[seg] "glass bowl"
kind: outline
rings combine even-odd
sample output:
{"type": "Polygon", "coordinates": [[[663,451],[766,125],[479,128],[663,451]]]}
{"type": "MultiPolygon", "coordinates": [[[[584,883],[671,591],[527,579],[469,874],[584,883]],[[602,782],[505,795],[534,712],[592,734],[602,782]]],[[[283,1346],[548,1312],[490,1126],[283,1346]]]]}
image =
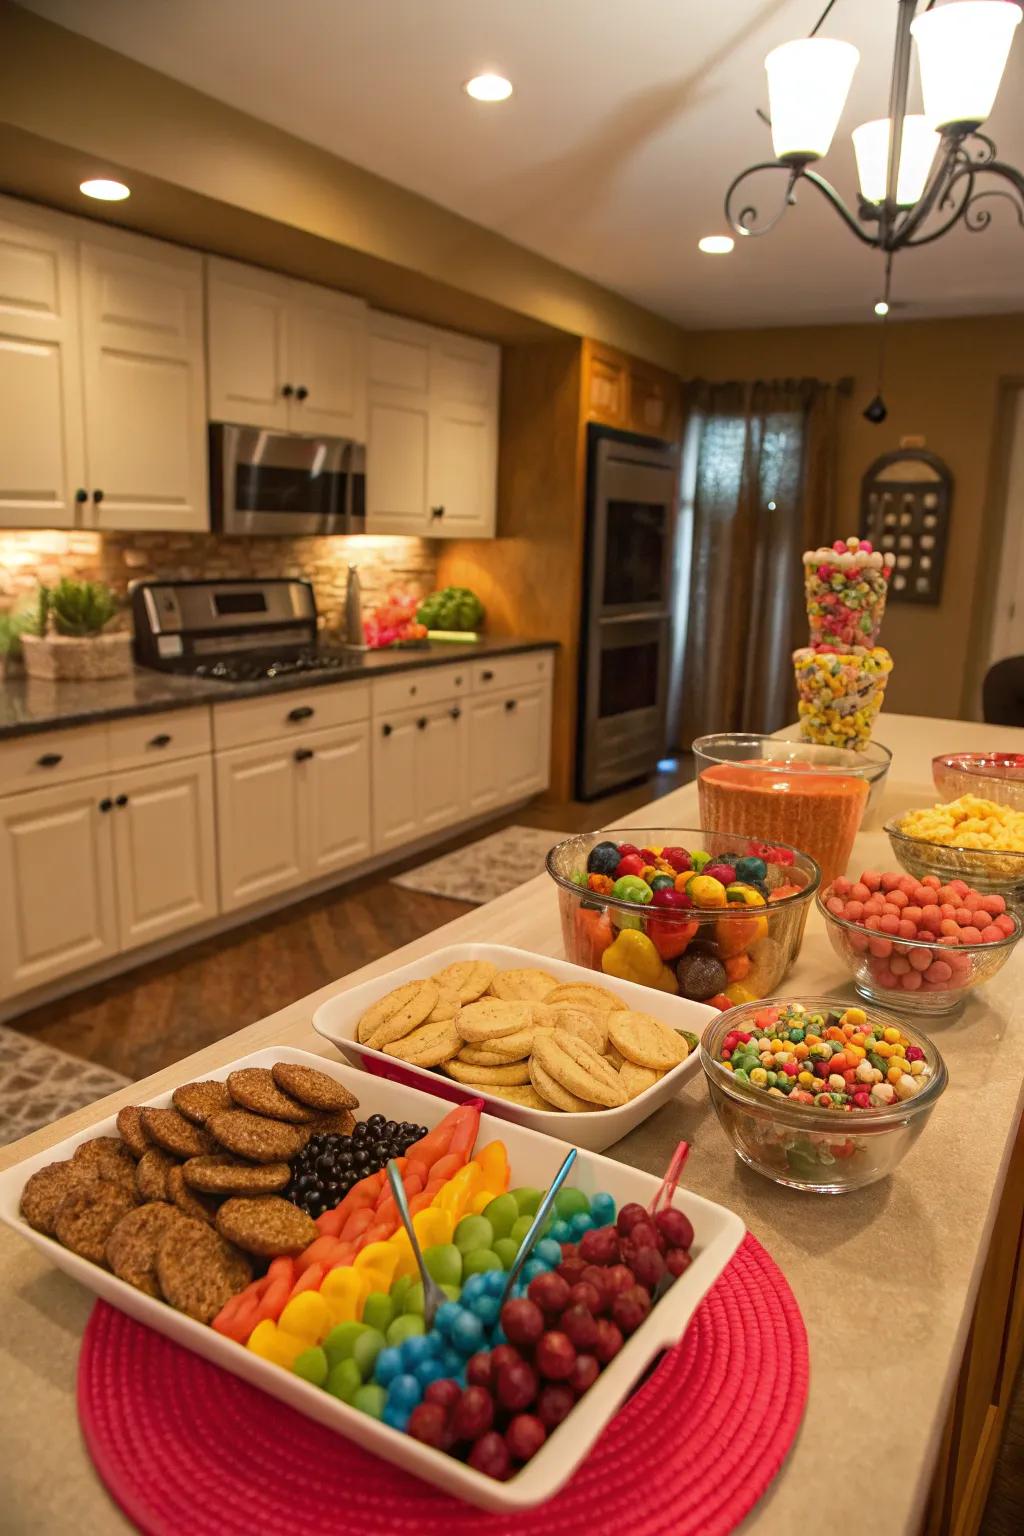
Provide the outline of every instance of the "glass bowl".
{"type": "Polygon", "coordinates": [[[943,885],[960,878],[982,893],[998,893],[1018,906],[1024,899],[1024,852],[952,846],[911,836],[902,830],[898,819],[885,823],[885,830],[897,860],[903,869],[920,880],[926,875],[936,875],[943,885]]]}
{"type": "Polygon", "coordinates": [[[932,760],[932,774],[937,792],[943,801],[953,801],[965,794],[971,794],[1019,810],[1024,810],[1024,754],[993,752],[986,753],[966,753],[939,755],[932,760]]]}
{"type": "Polygon", "coordinates": [[[791,1188],[826,1194],[841,1194],[867,1186],[891,1174],[918,1137],[949,1080],[944,1062],[931,1040],[914,1027],[876,1008],[868,1010],[868,1021],[894,1027],[924,1052],[927,1085],[913,1098],[881,1107],[848,1112],[789,1102],[752,1085],[737,1082],[718,1060],[725,1035],[756,1021],[756,1015],[767,1005],[798,1002],[810,1012],[841,1012],[848,1006],[832,999],[776,998],[732,1009],[709,1024],[701,1040],[700,1058],[715,1111],[739,1158],[771,1181],[791,1188]]]}
{"type": "Polygon", "coordinates": [[[1012,910],[1006,909],[1015,924],[1014,932],[1000,941],[946,947],[920,940],[898,939],[838,916],[827,908],[831,887],[818,892],[817,902],[833,949],[850,973],[857,991],[864,999],[911,1014],[938,1016],[948,1014],[960,1006],[969,990],[999,973],[1022,934],[1021,920],[1012,910]],[[908,970],[896,976],[890,963],[894,957],[909,964],[908,970]],[[937,975],[931,971],[934,966],[944,967],[937,975]],[[921,980],[907,984],[908,979],[916,975],[921,980]]]}
{"type": "Polygon", "coordinates": [[[558,887],[560,919],[566,957],[574,963],[722,1008],[768,995],[777,987],[799,950],[810,904],[821,880],[816,860],[801,851],[773,841],[772,848],[787,857],[785,862],[768,862],[769,888],[799,887],[761,906],[696,907],[680,910],[645,905],[594,892],[581,882],[591,849],[603,842],[630,843],[639,849],[674,848],[708,851],[713,860],[753,855],[757,849],[750,837],[690,828],[627,828],[580,834],[566,839],[549,850],[545,868],[558,887]]]}
{"type": "Polygon", "coordinates": [[[711,830],[724,830],[801,847],[820,864],[824,881],[829,882],[846,869],[854,840],[867,809],[879,800],[892,758],[890,750],[870,741],[862,752],[754,733],[726,733],[698,738],[693,744],[702,822],[711,830]]]}

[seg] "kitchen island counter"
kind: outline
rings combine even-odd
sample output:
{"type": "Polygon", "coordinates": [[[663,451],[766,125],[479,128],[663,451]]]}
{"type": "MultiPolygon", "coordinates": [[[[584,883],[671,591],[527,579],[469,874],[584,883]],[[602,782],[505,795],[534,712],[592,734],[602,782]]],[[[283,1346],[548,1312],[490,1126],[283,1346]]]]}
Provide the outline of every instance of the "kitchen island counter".
{"type": "MultiPolygon", "coordinates": [[[[1017,1264],[1024,1169],[1019,1137],[1024,1051],[1024,948],[988,986],[970,997],[961,1016],[926,1024],[948,1061],[950,1085],[920,1139],[892,1177],[869,1189],[834,1199],[777,1188],[737,1162],[713,1115],[702,1076],[610,1151],[610,1155],[660,1175],[681,1136],[693,1145],[685,1177],[694,1190],[735,1209],[782,1268],[800,1303],[810,1338],[810,1395],[801,1431],[777,1479],[740,1529],[762,1536],[917,1536],[935,1488],[927,1530],[975,1531],[986,1484],[981,1459],[999,1429],[998,1404],[985,1395],[982,1357],[1006,1361],[1021,1317],[1003,1333],[1003,1278],[1017,1264]],[[942,1513],[955,1494],[967,1523],[946,1524],[942,1513]],[[958,1375],[970,1334],[970,1371],[958,1375]]],[[[74,1387],[79,1341],[93,1299],[10,1232],[0,1232],[3,1380],[0,1433],[7,1529],[101,1533],[127,1528],[90,1466],[78,1429],[74,1387]]],[[[555,955],[562,952],[554,887],[543,876],[203,1051],[0,1152],[4,1167],[112,1113],[259,1048],[285,1043],[332,1057],[335,1052],[310,1028],[314,1008],[343,989],[421,957],[427,972],[433,949],[476,941],[501,942],[555,955]]],[[[992,746],[992,729],[965,723],[884,716],[878,733],[896,753],[882,812],[933,798],[927,764],[932,752],[992,746]]],[[[854,996],[835,959],[819,916],[812,912],[801,955],[785,983],[787,994],[854,996]]],[[[623,819],[626,826],[688,826],[698,822],[696,788],[690,785],[623,819]]],[[[859,836],[851,864],[893,867],[888,841],[879,830],[859,836]]],[[[1024,731],[1001,730],[996,745],[1024,751],[1024,731]]]]}

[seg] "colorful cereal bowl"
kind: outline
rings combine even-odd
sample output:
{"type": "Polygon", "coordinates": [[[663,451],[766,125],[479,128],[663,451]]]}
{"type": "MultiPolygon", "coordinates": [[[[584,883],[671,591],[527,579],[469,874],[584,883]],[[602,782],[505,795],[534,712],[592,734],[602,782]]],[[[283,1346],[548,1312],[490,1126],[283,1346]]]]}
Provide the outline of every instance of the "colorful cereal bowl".
{"type": "Polygon", "coordinates": [[[982,893],[997,893],[1016,903],[1024,899],[1024,852],[1007,850],[960,847],[914,837],[902,830],[899,820],[887,822],[884,829],[900,866],[919,880],[928,875],[936,875],[945,886],[955,879],[961,879],[982,893]]]}

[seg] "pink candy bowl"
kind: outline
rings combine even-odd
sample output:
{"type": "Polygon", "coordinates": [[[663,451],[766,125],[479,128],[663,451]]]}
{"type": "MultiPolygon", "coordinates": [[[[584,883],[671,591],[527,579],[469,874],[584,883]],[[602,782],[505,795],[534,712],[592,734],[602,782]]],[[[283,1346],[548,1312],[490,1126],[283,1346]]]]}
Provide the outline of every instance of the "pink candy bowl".
{"type": "Polygon", "coordinates": [[[969,990],[993,977],[1003,966],[1022,934],[1021,919],[1012,911],[1007,912],[1014,922],[1014,931],[1001,941],[947,947],[918,940],[895,939],[835,915],[826,905],[832,893],[830,886],[817,895],[817,906],[823,918],[833,950],[849,969],[857,992],[867,1000],[906,1013],[935,1016],[951,1013],[960,1006],[969,990]],[[901,962],[896,975],[890,963],[894,957],[901,962]],[[905,972],[901,965],[905,960],[909,966],[905,972]]]}
{"type": "Polygon", "coordinates": [[[1017,810],[1024,810],[1024,755],[1008,752],[943,754],[932,759],[932,774],[936,789],[941,799],[947,802],[971,794],[1017,810]]]}

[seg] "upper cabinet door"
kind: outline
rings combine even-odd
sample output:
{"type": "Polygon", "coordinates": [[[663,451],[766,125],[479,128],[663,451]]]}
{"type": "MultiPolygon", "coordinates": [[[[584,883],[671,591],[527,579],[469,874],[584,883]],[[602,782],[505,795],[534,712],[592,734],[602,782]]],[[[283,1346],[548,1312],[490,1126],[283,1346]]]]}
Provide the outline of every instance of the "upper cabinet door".
{"type": "Polygon", "coordinates": [[[59,217],[0,199],[0,526],[69,527],[75,523],[75,492],[85,485],[82,427],[75,241],[63,233],[59,217]]]}
{"type": "Polygon", "coordinates": [[[288,378],[296,393],[290,398],[289,427],[295,431],[351,438],[364,443],[366,438],[366,362],[368,309],[364,302],[341,293],[303,283],[291,283],[288,316],[288,378]]]}
{"type": "Polygon", "coordinates": [[[99,529],[206,530],[208,513],[201,257],[182,249],[118,232],[79,244],[86,449],[90,495],[84,522],[99,529]]]}
{"type": "Polygon", "coordinates": [[[496,500],[498,401],[500,349],[496,346],[452,333],[437,332],[432,351],[431,386],[431,425],[428,485],[431,535],[443,537],[494,537],[496,521],[496,500]]]}
{"type": "Polygon", "coordinates": [[[238,263],[207,258],[207,330],[209,419],[284,431],[288,427],[289,389],[294,391],[295,381],[288,378],[286,352],[287,303],[291,285],[285,279],[238,263]]]}
{"type": "Polygon", "coordinates": [[[369,406],[367,449],[367,531],[371,533],[399,533],[421,535],[428,532],[428,457],[430,433],[430,384],[432,331],[426,327],[388,315],[372,314],[370,323],[368,400],[369,406]]]}

